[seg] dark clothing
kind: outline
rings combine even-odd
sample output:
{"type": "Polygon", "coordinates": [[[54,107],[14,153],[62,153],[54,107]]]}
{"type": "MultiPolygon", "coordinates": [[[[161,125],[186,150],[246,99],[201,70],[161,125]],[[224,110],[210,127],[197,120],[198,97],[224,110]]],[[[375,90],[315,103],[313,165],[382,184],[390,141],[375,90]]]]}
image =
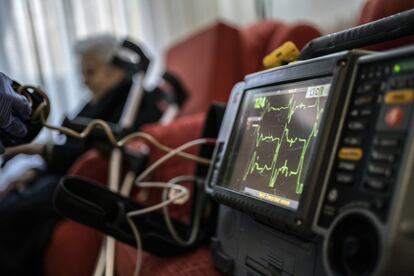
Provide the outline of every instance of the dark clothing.
{"type": "Polygon", "coordinates": [[[21,276],[26,275],[41,276],[43,269],[43,258],[45,250],[50,238],[53,228],[60,219],[58,215],[53,211],[52,204],[53,193],[57,183],[62,175],[54,175],[49,173],[40,177],[34,182],[30,183],[28,188],[21,192],[13,192],[0,202],[0,275],[6,275],[21,276]]]}
{"type": "MultiPolygon", "coordinates": [[[[128,96],[132,81],[128,79],[110,91],[102,98],[94,104],[88,103],[80,112],[75,119],[81,117],[95,119],[100,119],[112,123],[118,123],[122,114],[124,106],[128,96]]],[[[75,138],[67,137],[67,141],[62,145],[54,145],[51,155],[46,158],[49,171],[60,173],[65,173],[81,154],[91,147],[93,145],[87,140],[80,140],[75,138]]],[[[133,131],[145,124],[158,121],[162,114],[158,108],[156,103],[164,96],[159,93],[149,93],[145,92],[143,96],[137,117],[134,124],[133,131]]]]}
{"type": "MultiPolygon", "coordinates": [[[[15,276],[26,275],[42,275],[44,253],[54,227],[60,218],[53,210],[52,204],[53,192],[59,180],[79,156],[92,145],[87,141],[81,141],[74,138],[68,137],[65,144],[53,146],[52,154],[47,161],[48,168],[22,192],[12,192],[5,198],[0,200],[0,275],[11,275],[15,276]]],[[[94,104],[88,103],[77,116],[95,119],[102,119],[116,124],[120,119],[132,82],[126,79],[122,84],[108,92],[104,97],[94,104]]],[[[144,93],[137,118],[134,125],[135,130],[144,124],[157,121],[162,114],[157,107],[157,103],[161,96],[159,93],[144,93]]]]}

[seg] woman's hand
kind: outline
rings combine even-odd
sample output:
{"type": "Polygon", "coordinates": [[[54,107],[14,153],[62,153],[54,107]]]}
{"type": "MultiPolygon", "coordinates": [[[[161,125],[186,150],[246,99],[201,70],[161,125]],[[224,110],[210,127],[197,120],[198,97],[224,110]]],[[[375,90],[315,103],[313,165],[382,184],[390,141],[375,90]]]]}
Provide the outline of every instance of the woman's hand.
{"type": "Polygon", "coordinates": [[[37,171],[33,169],[29,169],[29,170],[25,172],[19,177],[10,183],[4,191],[0,191],[0,198],[4,197],[11,192],[24,190],[28,184],[34,180],[37,176],[38,175],[37,171]]]}
{"type": "Polygon", "coordinates": [[[13,181],[9,184],[13,190],[21,190],[23,189],[31,182],[36,178],[37,174],[36,170],[32,169],[30,169],[22,174],[22,175],[13,181]]]}
{"type": "Polygon", "coordinates": [[[36,154],[41,155],[43,154],[45,145],[41,144],[32,143],[30,144],[21,145],[19,146],[6,148],[3,157],[5,160],[9,160],[19,154],[36,155],[36,154]]]}

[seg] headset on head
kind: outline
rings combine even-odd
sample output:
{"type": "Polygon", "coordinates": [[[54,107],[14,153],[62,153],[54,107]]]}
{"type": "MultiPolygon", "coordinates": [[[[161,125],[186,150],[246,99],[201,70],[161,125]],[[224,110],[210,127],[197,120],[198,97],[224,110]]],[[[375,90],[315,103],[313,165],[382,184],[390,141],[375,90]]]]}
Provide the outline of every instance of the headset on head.
{"type": "Polygon", "coordinates": [[[110,63],[121,68],[122,68],[133,75],[134,74],[142,72],[146,72],[150,64],[150,60],[141,48],[135,43],[130,40],[125,39],[117,48],[111,59],[110,63]]]}

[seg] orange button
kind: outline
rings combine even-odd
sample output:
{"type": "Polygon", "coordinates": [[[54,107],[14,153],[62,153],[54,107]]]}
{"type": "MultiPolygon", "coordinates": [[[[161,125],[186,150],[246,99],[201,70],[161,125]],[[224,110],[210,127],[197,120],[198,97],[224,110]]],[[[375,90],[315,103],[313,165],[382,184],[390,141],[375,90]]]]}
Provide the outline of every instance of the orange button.
{"type": "Polygon", "coordinates": [[[339,158],[344,160],[357,161],[361,159],[363,155],[363,152],[361,148],[357,148],[345,147],[339,150],[339,158]]]}
{"type": "Polygon", "coordinates": [[[385,103],[388,104],[403,104],[410,103],[414,101],[414,90],[412,89],[401,89],[403,90],[399,90],[391,91],[387,92],[385,96],[385,103]]]}

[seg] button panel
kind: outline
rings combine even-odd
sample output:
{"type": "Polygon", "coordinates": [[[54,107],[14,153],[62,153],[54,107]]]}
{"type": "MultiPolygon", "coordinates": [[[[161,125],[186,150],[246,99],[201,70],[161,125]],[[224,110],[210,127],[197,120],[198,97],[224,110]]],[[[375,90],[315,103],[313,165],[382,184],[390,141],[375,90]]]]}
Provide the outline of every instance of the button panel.
{"type": "Polygon", "coordinates": [[[405,104],[412,103],[414,100],[414,90],[412,89],[401,89],[403,90],[390,91],[386,93],[384,102],[386,103],[384,104],[405,104]]]}
{"type": "Polygon", "coordinates": [[[387,187],[388,185],[386,181],[378,179],[376,179],[370,178],[372,179],[367,179],[365,182],[365,186],[368,190],[369,189],[376,191],[384,191],[387,187]]]}
{"type": "Polygon", "coordinates": [[[400,142],[398,139],[399,138],[389,137],[374,137],[374,138],[373,142],[374,146],[381,147],[392,148],[396,148],[399,146],[400,142]]]}
{"type": "Polygon", "coordinates": [[[338,154],[338,158],[342,160],[359,161],[363,156],[363,150],[360,148],[356,148],[344,147],[340,149],[338,154]]]}
{"type": "Polygon", "coordinates": [[[414,72],[401,75],[393,71],[391,62],[386,62],[382,64],[362,64],[358,70],[356,81],[349,103],[348,109],[340,136],[334,162],[328,177],[328,183],[317,223],[319,227],[328,228],[335,217],[349,206],[354,206],[362,203],[370,208],[382,221],[386,222],[389,205],[395,185],[402,154],[404,150],[405,140],[410,126],[413,122],[414,88],[414,72]]]}
{"type": "Polygon", "coordinates": [[[352,131],[362,131],[366,129],[368,125],[368,121],[362,120],[353,120],[348,123],[348,129],[352,131]]]}
{"type": "Polygon", "coordinates": [[[353,179],[353,175],[351,174],[337,173],[336,176],[336,182],[340,184],[347,185],[352,185],[353,179]]]}
{"type": "Polygon", "coordinates": [[[396,154],[392,153],[392,152],[375,149],[373,149],[371,153],[371,160],[375,162],[387,162],[391,163],[395,161],[396,159],[396,154]]]}
{"type": "Polygon", "coordinates": [[[346,146],[361,146],[362,144],[362,137],[360,136],[345,136],[343,140],[343,144],[346,146]]]}
{"type": "Polygon", "coordinates": [[[347,172],[352,172],[356,170],[356,164],[357,163],[353,162],[340,161],[338,164],[338,170],[349,171],[347,172]]]}
{"type": "Polygon", "coordinates": [[[392,169],[388,166],[390,165],[381,165],[374,163],[369,163],[368,166],[368,170],[367,168],[368,173],[370,176],[374,176],[390,178],[392,175],[392,169]]]}

